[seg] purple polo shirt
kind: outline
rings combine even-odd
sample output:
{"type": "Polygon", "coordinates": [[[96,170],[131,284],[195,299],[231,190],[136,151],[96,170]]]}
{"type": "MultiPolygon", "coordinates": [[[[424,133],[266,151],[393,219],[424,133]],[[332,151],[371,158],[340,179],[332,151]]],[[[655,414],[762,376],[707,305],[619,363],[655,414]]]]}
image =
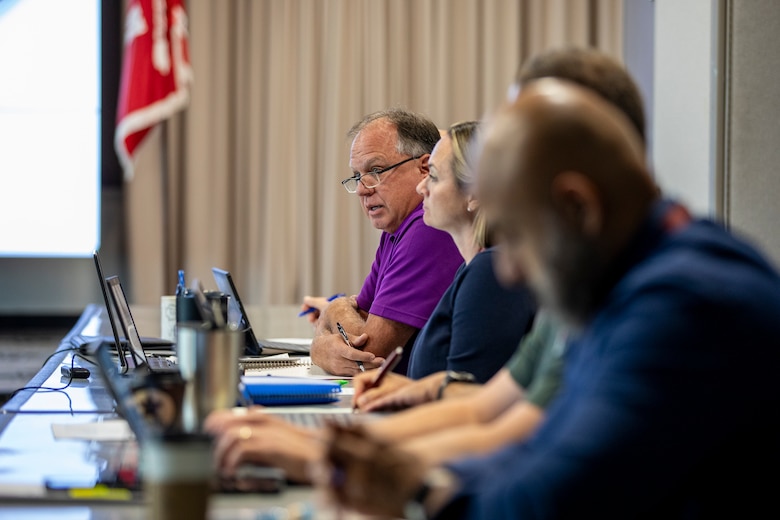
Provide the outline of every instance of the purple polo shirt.
{"type": "Polygon", "coordinates": [[[407,217],[393,234],[383,232],[373,265],[357,298],[359,307],[375,315],[421,329],[444,293],[453,280],[458,267],[463,263],[463,259],[449,234],[426,225],[423,220],[423,209],[421,204],[407,217]]]}

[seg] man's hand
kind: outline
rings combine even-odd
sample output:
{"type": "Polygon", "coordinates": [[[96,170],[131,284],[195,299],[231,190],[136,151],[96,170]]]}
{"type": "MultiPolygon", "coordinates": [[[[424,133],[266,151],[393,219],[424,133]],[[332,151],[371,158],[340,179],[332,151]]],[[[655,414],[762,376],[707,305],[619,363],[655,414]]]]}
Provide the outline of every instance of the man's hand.
{"type": "MultiPolygon", "coordinates": [[[[366,369],[377,368],[384,362],[384,358],[375,356],[374,354],[350,347],[344,341],[340,334],[324,334],[316,336],[312,341],[310,353],[313,363],[331,374],[343,376],[354,376],[361,373],[358,362],[362,362],[366,369]]],[[[354,339],[350,336],[350,341],[365,342],[362,334],[354,339]]]]}
{"type": "Polygon", "coordinates": [[[322,312],[317,322],[311,349],[311,356],[314,363],[332,374],[350,376],[360,372],[357,361],[361,361],[366,369],[376,368],[381,365],[385,357],[398,347],[406,345],[417,329],[408,325],[365,312],[358,307],[356,296],[337,298],[322,312]],[[374,358],[352,352],[338,333],[339,322],[347,333],[350,341],[355,351],[373,354],[374,358]]]}
{"type": "Polygon", "coordinates": [[[336,323],[341,322],[347,330],[356,334],[362,332],[367,314],[361,312],[357,304],[356,296],[350,296],[348,297],[341,297],[329,302],[322,308],[315,326],[315,334],[318,335],[336,332],[336,323]]]}

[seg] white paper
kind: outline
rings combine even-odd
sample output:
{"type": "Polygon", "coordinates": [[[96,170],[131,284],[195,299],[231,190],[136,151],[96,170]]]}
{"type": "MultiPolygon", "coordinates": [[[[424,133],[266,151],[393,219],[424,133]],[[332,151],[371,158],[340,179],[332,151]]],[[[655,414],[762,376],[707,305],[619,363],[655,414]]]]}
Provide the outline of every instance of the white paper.
{"type": "Polygon", "coordinates": [[[129,427],[128,423],[122,419],[113,419],[98,422],[55,424],[51,425],[54,439],[71,439],[105,441],[121,441],[134,439],[134,435],[129,427]]]}
{"type": "Polygon", "coordinates": [[[271,342],[286,343],[294,344],[299,345],[310,345],[312,342],[312,338],[303,338],[297,337],[299,338],[267,338],[267,341],[271,342]]]}
{"type": "Polygon", "coordinates": [[[0,482],[0,496],[16,498],[31,498],[44,497],[46,494],[46,488],[44,484],[32,483],[22,483],[0,482]]]}
{"type": "Polygon", "coordinates": [[[283,355],[278,355],[261,358],[259,361],[267,361],[290,359],[297,359],[299,363],[287,366],[275,367],[262,367],[246,368],[243,375],[250,376],[273,376],[296,377],[316,379],[339,380],[349,380],[353,377],[345,376],[337,376],[329,373],[318,366],[311,363],[311,357],[298,357],[283,355]]]}

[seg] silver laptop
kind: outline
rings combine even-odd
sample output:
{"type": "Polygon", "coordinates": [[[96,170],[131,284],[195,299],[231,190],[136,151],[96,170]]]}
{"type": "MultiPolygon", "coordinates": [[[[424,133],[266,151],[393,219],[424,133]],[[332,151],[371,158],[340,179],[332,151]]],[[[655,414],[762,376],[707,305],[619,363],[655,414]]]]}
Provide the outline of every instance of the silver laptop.
{"type": "MultiPolygon", "coordinates": [[[[80,334],[73,334],[69,339],[71,345],[85,355],[92,356],[96,354],[96,349],[102,344],[107,344],[112,348],[118,348],[117,352],[128,352],[129,344],[127,338],[119,336],[106,286],[105,276],[98,251],[96,250],[92,252],[97,277],[106,312],[108,316],[112,331],[112,336],[96,336],[80,334]]],[[[141,343],[146,351],[151,351],[170,352],[175,344],[169,340],[157,337],[141,336],[141,343]]],[[[124,359],[120,359],[121,366],[120,371],[125,374],[129,367],[124,359]]]]}
{"type": "MultiPolygon", "coordinates": [[[[151,355],[147,356],[143,346],[126,297],[118,276],[112,276],[105,279],[108,291],[125,337],[128,341],[129,353],[126,357],[130,369],[136,372],[167,373],[178,373],[178,367],[169,357],[151,355]]],[[[113,315],[109,310],[109,319],[113,322],[113,315]]],[[[116,328],[114,323],[111,327],[116,328]]]]}

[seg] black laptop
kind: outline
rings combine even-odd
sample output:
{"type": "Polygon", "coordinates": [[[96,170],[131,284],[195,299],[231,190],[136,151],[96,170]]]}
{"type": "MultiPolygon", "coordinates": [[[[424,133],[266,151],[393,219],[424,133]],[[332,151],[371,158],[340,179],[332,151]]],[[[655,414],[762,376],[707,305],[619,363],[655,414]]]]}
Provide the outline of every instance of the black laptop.
{"type": "MultiPolygon", "coordinates": [[[[115,401],[118,414],[124,418],[140,443],[166,432],[176,433],[178,413],[169,414],[167,410],[174,406],[176,397],[167,393],[163,388],[152,385],[140,386],[132,379],[119,376],[107,344],[101,344],[96,350],[96,360],[106,388],[115,401]]],[[[218,492],[233,492],[240,491],[264,493],[276,493],[282,490],[286,484],[286,475],[280,468],[243,464],[236,470],[236,477],[230,479],[220,478],[214,483],[218,492]],[[236,485],[240,480],[241,486],[236,485]]],[[[119,464],[108,464],[101,472],[100,481],[112,484],[119,483],[132,489],[141,489],[137,468],[138,457],[135,458],[136,471],[132,472],[134,481],[126,483],[124,475],[118,474],[119,464]]]]}
{"type": "Polygon", "coordinates": [[[256,356],[262,353],[263,348],[267,348],[294,353],[305,354],[310,354],[310,344],[302,344],[261,339],[257,339],[254,333],[244,306],[240,298],[231,274],[226,270],[213,267],[212,273],[218,288],[221,292],[229,296],[228,318],[231,325],[245,332],[245,355],[256,356]]]}
{"type": "MultiPolygon", "coordinates": [[[[113,348],[117,345],[121,345],[125,351],[129,348],[129,340],[125,337],[120,337],[116,328],[111,306],[106,288],[105,276],[98,251],[93,251],[93,258],[98,281],[106,310],[112,329],[113,336],[93,336],[81,334],[74,335],[69,339],[72,346],[79,349],[83,355],[94,355],[97,347],[102,344],[106,344],[113,348]]],[[[141,343],[146,351],[154,351],[169,352],[173,350],[174,344],[172,341],[157,337],[141,336],[141,343]]]]}

